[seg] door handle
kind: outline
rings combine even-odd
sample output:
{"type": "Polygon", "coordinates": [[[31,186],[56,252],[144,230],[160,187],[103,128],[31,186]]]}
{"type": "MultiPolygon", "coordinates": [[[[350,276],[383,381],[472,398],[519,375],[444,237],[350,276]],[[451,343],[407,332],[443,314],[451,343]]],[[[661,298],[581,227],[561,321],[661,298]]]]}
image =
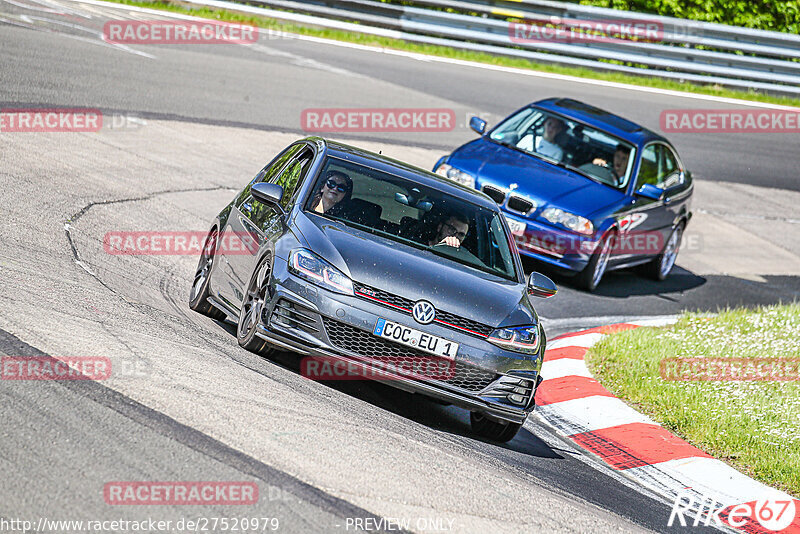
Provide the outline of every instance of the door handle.
{"type": "Polygon", "coordinates": [[[241,205],[241,208],[246,209],[244,210],[251,211],[252,209],[252,205],[250,202],[246,202],[241,205]]]}

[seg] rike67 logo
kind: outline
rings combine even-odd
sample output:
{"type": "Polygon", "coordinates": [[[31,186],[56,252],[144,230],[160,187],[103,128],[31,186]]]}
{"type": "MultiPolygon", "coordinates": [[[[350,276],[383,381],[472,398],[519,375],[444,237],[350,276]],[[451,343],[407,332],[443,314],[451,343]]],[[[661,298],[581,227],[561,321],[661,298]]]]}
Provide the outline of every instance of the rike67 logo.
{"type": "Polygon", "coordinates": [[[772,495],[765,495],[758,500],[732,505],[722,505],[714,499],[701,497],[695,494],[682,493],[677,496],[674,502],[667,526],[679,525],[683,527],[713,526],[720,527],[730,527],[747,532],[757,532],[761,533],[786,531],[787,532],[800,532],[800,521],[797,517],[797,502],[790,497],[776,492],[772,495]]]}

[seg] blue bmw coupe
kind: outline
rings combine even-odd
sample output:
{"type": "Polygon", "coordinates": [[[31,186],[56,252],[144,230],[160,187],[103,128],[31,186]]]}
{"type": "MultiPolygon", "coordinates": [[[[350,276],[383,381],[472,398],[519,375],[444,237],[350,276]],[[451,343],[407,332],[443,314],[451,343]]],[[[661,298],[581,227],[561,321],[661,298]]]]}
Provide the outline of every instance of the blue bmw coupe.
{"type": "Polygon", "coordinates": [[[639,266],[652,278],[663,281],[674,267],[684,229],[691,217],[690,205],[693,188],[691,176],[671,143],[661,136],[630,121],[590,105],[572,99],[550,98],[533,103],[515,112],[487,132],[485,120],[473,116],[469,126],[482,136],[440,159],[433,168],[436,173],[462,184],[483,191],[500,206],[508,222],[520,253],[577,275],[578,285],[592,292],[608,270],[639,266]]]}

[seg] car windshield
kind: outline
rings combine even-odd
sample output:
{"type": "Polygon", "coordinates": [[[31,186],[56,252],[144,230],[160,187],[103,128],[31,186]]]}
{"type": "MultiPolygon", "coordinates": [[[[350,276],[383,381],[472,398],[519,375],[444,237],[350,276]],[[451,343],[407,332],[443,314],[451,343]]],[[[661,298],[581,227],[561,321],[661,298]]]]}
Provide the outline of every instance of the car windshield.
{"type": "Polygon", "coordinates": [[[502,213],[472,203],[466,200],[380,170],[329,156],[319,174],[305,207],[307,211],[319,214],[342,222],[349,226],[370,232],[391,240],[418,248],[467,266],[510,280],[518,280],[510,240],[501,219],[502,213]]]}
{"type": "Polygon", "coordinates": [[[635,159],[635,147],[612,135],[554,113],[547,112],[535,107],[528,107],[507,118],[490,133],[489,138],[493,141],[533,155],[557,165],[565,167],[584,175],[591,179],[618,189],[623,189],[629,181],[635,159]]]}

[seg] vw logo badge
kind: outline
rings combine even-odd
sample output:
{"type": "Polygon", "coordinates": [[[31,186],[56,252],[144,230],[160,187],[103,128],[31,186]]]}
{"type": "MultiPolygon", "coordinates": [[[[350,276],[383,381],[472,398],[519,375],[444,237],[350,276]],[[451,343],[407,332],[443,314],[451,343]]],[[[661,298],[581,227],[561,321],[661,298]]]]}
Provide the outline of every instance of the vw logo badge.
{"type": "Polygon", "coordinates": [[[419,324],[429,324],[434,321],[436,315],[436,311],[433,305],[429,301],[421,300],[415,303],[412,310],[413,317],[419,324]]]}

